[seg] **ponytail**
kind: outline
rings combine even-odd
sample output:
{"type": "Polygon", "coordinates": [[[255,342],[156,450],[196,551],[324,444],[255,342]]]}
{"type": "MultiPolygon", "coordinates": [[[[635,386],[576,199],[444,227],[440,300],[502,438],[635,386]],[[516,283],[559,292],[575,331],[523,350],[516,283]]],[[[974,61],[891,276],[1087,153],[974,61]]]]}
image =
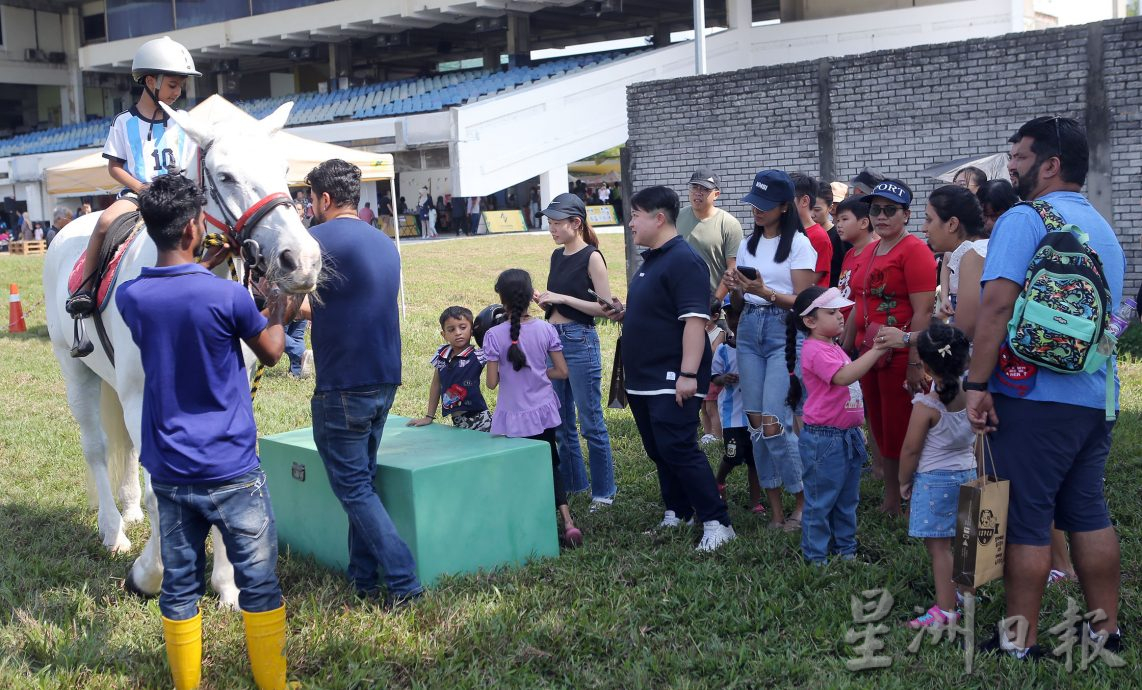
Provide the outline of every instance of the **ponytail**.
{"type": "Polygon", "coordinates": [[[941,402],[945,405],[951,404],[959,394],[961,389],[961,379],[970,359],[970,343],[964,333],[955,327],[939,322],[934,322],[917,338],[917,351],[922,361],[934,375],[936,391],[941,402]]]}
{"type": "Polygon", "coordinates": [[[802,398],[802,388],[800,380],[794,375],[797,359],[797,322],[801,320],[793,311],[787,312],[786,329],[785,356],[787,369],[789,376],[789,390],[785,403],[792,409],[796,409],[802,398]]]}
{"type": "Polygon", "coordinates": [[[597,249],[599,248],[599,241],[596,234],[590,224],[584,216],[583,218],[579,218],[580,222],[579,233],[585,243],[597,249]]]}
{"type": "Polygon", "coordinates": [[[510,333],[511,343],[507,351],[507,359],[512,365],[514,370],[518,371],[527,364],[527,359],[523,350],[518,344],[522,316],[526,313],[533,294],[533,287],[530,275],[522,269],[508,269],[501,273],[495,285],[495,289],[509,314],[510,320],[510,333]]]}

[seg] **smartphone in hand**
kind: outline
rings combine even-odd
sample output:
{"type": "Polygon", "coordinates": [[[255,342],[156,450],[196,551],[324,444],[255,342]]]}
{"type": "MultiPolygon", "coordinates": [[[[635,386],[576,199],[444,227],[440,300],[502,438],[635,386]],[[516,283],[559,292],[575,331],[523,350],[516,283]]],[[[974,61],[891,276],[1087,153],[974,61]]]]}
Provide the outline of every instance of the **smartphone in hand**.
{"type": "Polygon", "coordinates": [[[751,280],[757,280],[759,275],[757,269],[752,267],[744,266],[737,266],[736,270],[746,277],[751,280]]]}
{"type": "Polygon", "coordinates": [[[615,307],[612,303],[605,300],[600,296],[591,288],[587,288],[587,293],[591,296],[602,306],[609,309],[613,309],[615,307]]]}

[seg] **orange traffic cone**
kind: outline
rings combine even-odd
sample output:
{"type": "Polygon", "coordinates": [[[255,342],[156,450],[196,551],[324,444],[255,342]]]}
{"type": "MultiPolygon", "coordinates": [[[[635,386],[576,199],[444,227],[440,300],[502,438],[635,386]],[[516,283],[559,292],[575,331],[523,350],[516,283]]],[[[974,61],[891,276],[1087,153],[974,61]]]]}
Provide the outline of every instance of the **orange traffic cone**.
{"type": "Polygon", "coordinates": [[[17,283],[10,284],[10,305],[9,328],[9,333],[26,332],[26,326],[19,294],[17,283]]]}

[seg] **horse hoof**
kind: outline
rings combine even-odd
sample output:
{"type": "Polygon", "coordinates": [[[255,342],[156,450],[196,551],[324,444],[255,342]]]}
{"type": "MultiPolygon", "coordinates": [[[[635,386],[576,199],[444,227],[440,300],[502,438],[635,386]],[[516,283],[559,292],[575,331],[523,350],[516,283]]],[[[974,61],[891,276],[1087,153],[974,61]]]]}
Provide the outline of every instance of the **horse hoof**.
{"type": "Polygon", "coordinates": [[[124,523],[131,524],[139,522],[144,519],[144,514],[140,507],[134,506],[129,508],[122,513],[122,518],[124,523]]]}
{"type": "Polygon", "coordinates": [[[133,568],[129,568],[123,586],[126,591],[135,596],[145,599],[155,598],[156,594],[146,592],[137,586],[134,580],[133,568]]]}
{"type": "Polygon", "coordinates": [[[130,552],[132,546],[131,542],[126,536],[121,534],[121,535],[109,543],[105,542],[104,545],[112,554],[118,554],[130,552]]]}
{"type": "Polygon", "coordinates": [[[220,610],[240,611],[237,588],[233,590],[218,594],[219,600],[218,606],[220,610]]]}

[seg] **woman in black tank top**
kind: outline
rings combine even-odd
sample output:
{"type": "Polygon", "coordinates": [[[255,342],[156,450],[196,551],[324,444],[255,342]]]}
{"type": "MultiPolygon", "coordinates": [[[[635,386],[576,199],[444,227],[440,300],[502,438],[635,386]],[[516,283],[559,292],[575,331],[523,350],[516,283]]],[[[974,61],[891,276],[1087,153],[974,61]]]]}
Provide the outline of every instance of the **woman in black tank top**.
{"type": "Polygon", "coordinates": [[[568,380],[552,381],[561,406],[562,424],[558,432],[561,477],[569,492],[592,491],[592,511],[612,503],[616,490],[610,441],[602,410],[602,366],[599,341],[594,325],[595,317],[604,316],[603,309],[588,290],[592,290],[608,303],[612,299],[605,262],[598,248],[598,240],[586,219],[586,210],[582,200],[574,194],[560,194],[539,214],[548,218],[550,231],[556,244],[561,245],[552,254],[546,291],[538,295],[537,302],[546,310],[546,317],[559,333],[569,371],[568,380]],[[576,424],[576,411],[583,436],[588,442],[591,478],[588,485],[576,424]]]}

